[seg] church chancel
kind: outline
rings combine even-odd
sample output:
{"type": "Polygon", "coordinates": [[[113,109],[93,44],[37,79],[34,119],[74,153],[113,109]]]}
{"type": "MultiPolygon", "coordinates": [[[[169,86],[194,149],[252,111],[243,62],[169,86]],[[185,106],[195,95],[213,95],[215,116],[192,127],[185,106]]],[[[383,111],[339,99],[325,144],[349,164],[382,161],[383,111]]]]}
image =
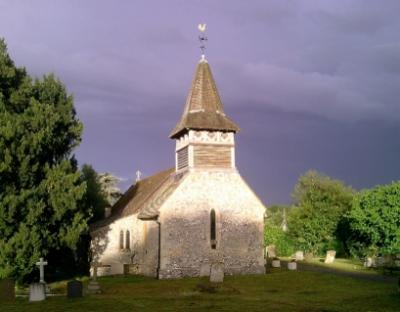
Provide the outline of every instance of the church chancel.
{"type": "Polygon", "coordinates": [[[235,135],[240,129],[225,113],[208,61],[203,54],[198,63],[182,116],[169,137],[175,141],[175,167],[136,181],[115,204],[112,208],[110,216],[92,226],[91,231],[93,252],[99,261],[107,270],[99,270],[98,275],[132,273],[165,278],[206,275],[215,263],[222,265],[224,274],[264,274],[263,232],[265,207],[259,199],[240,175],[235,163],[235,135]]]}

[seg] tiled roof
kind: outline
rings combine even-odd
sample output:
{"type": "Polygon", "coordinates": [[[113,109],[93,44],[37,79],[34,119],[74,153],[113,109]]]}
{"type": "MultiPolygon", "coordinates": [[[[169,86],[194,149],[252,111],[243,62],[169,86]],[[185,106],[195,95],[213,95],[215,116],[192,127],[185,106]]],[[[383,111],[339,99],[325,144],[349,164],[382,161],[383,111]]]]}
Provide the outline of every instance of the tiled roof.
{"type": "Polygon", "coordinates": [[[153,201],[154,197],[158,198],[157,196],[159,191],[163,190],[174,181],[174,174],[175,168],[170,168],[170,169],[163,171],[139,181],[131,186],[113,206],[110,216],[91,225],[90,227],[91,231],[109,224],[117,219],[134,214],[153,201]]]}
{"type": "Polygon", "coordinates": [[[231,131],[235,132],[239,131],[239,127],[230,119],[225,115],[222,103],[209,65],[207,61],[201,60],[198,64],[191,88],[187,98],[185,108],[182,117],[170,135],[171,138],[174,138],[184,131],[189,129],[208,130],[212,130],[231,131]]]}

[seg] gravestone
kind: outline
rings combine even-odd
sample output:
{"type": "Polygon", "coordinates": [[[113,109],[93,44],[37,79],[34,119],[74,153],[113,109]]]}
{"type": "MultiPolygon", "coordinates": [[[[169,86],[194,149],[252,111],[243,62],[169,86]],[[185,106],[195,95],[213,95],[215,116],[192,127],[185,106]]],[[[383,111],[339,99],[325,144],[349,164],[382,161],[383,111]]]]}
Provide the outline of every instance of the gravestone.
{"type": "Polygon", "coordinates": [[[335,258],[336,252],[335,250],[328,250],[326,255],[325,262],[326,264],[330,264],[334,262],[335,258]]]}
{"type": "Polygon", "coordinates": [[[270,258],[275,258],[276,256],[276,249],[275,245],[271,245],[267,246],[267,257],[270,258]]]}
{"type": "Polygon", "coordinates": [[[83,296],[83,291],[82,282],[81,282],[77,280],[71,280],[73,281],[69,281],[67,285],[67,297],[70,298],[79,298],[83,296]]]}
{"type": "Polygon", "coordinates": [[[210,282],[217,283],[219,283],[223,282],[224,278],[224,264],[222,263],[215,263],[211,265],[210,276],[210,282]]]}
{"type": "Polygon", "coordinates": [[[7,279],[0,280],[0,303],[3,302],[11,302],[15,300],[15,281],[10,278],[5,278],[7,279]]]}
{"type": "Polygon", "coordinates": [[[280,260],[276,258],[272,260],[272,267],[276,268],[280,268],[281,267],[280,262],[280,260]]]}
{"type": "Polygon", "coordinates": [[[303,251],[296,251],[295,256],[295,260],[298,261],[303,261],[304,259],[304,255],[303,251]]]}
{"type": "Polygon", "coordinates": [[[92,262],[93,272],[92,277],[88,285],[88,293],[94,294],[98,294],[102,292],[101,291],[99,283],[97,281],[97,269],[100,264],[100,263],[96,262],[92,262]]]}
{"type": "Polygon", "coordinates": [[[200,265],[200,269],[199,276],[202,277],[206,277],[210,276],[210,274],[211,268],[209,263],[203,263],[200,265]]]}
{"type": "Polygon", "coordinates": [[[376,258],[374,257],[366,257],[364,263],[364,267],[368,268],[375,267],[376,267],[376,258]]]}
{"type": "Polygon", "coordinates": [[[292,261],[288,262],[288,270],[297,270],[297,263],[295,261],[292,261]]]}
{"type": "Polygon", "coordinates": [[[33,302],[46,300],[45,299],[45,285],[42,283],[32,283],[29,287],[29,301],[33,302]]]}
{"type": "Polygon", "coordinates": [[[41,260],[35,264],[38,266],[39,266],[40,274],[40,283],[45,284],[44,277],[44,266],[48,264],[42,257],[38,260],[41,260]]]}

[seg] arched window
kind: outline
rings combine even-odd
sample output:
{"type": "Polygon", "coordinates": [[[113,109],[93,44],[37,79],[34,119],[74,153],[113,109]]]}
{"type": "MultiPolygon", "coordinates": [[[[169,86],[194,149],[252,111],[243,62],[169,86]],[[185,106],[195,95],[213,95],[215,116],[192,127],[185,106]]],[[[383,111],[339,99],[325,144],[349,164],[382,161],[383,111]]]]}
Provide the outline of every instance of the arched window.
{"type": "Polygon", "coordinates": [[[126,232],[125,247],[125,249],[130,250],[130,232],[128,229],[126,232]]]}
{"type": "Polygon", "coordinates": [[[216,216],[215,211],[213,208],[210,213],[210,235],[211,247],[212,249],[216,249],[216,216]]]}
{"type": "Polygon", "coordinates": [[[120,250],[124,249],[124,234],[122,230],[120,232],[119,242],[119,246],[120,250]]]}

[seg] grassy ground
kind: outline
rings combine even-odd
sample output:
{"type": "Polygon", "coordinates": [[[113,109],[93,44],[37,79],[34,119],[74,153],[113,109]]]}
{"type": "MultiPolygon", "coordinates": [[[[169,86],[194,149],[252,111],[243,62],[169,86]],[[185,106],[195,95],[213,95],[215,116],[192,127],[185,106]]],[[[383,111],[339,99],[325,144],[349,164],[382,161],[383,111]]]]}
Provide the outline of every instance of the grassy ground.
{"type": "MultiPolygon", "coordinates": [[[[207,279],[191,278],[179,280],[158,280],[137,276],[100,278],[100,283],[104,294],[87,296],[79,299],[68,299],[64,297],[55,297],[49,298],[44,302],[30,303],[25,299],[18,299],[16,303],[10,304],[1,304],[0,312],[13,311],[55,311],[59,312],[68,311],[211,311],[384,311],[400,311],[400,297],[398,293],[396,284],[356,280],[352,278],[312,272],[278,270],[272,270],[269,274],[258,276],[244,276],[226,277],[224,283],[217,286],[209,283],[207,279]]],[[[57,283],[58,290],[62,291],[65,284],[57,283]]]]}
{"type": "Polygon", "coordinates": [[[326,268],[330,268],[348,272],[353,272],[369,274],[379,274],[378,271],[370,268],[366,268],[364,267],[362,262],[357,260],[349,259],[335,259],[334,263],[326,264],[324,262],[324,258],[315,258],[306,262],[308,263],[326,268]]]}

